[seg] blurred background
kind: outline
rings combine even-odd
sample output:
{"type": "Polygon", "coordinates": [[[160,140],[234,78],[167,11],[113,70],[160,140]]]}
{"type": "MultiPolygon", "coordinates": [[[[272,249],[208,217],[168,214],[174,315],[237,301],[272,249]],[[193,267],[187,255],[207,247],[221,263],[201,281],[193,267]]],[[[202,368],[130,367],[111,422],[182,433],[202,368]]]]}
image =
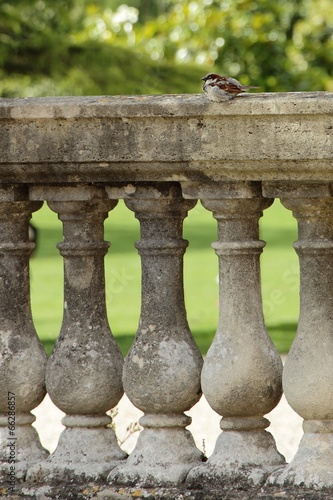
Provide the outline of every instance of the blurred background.
{"type": "Polygon", "coordinates": [[[241,80],[245,84],[252,83],[269,92],[282,91],[322,90],[333,91],[333,2],[329,0],[197,0],[130,0],[126,3],[122,0],[2,0],[0,4],[0,97],[60,95],[130,94],[159,93],[200,92],[199,78],[213,69],[241,80]]]}
{"type": "MultiPolygon", "coordinates": [[[[264,92],[297,91],[333,91],[333,2],[329,0],[195,0],[130,0],[125,4],[120,0],[12,0],[0,2],[0,97],[32,97],[66,95],[201,93],[201,77],[212,70],[237,78],[244,84],[259,85],[264,92]]],[[[261,223],[261,238],[268,242],[262,257],[262,288],[265,319],[269,333],[280,352],[287,352],[296,333],[299,305],[299,282],[298,261],[291,244],[297,239],[297,226],[291,214],[277,200],[265,213],[261,223]]],[[[136,330],[140,312],[140,261],[133,244],[139,237],[139,225],[133,214],[120,201],[105,224],[105,239],[113,242],[106,259],[106,285],[108,314],[112,330],[123,353],[127,352],[136,330]]],[[[217,259],[209,245],[216,239],[216,224],[211,215],[198,203],[184,223],[184,237],[189,239],[190,245],[185,256],[185,295],[189,324],[202,353],[206,352],[214,336],[218,315],[217,259]]],[[[31,290],[33,314],[37,332],[49,354],[61,328],[63,300],[62,262],[55,245],[62,239],[61,225],[56,215],[45,206],[33,216],[33,223],[37,230],[37,248],[31,260],[31,290]]]]}

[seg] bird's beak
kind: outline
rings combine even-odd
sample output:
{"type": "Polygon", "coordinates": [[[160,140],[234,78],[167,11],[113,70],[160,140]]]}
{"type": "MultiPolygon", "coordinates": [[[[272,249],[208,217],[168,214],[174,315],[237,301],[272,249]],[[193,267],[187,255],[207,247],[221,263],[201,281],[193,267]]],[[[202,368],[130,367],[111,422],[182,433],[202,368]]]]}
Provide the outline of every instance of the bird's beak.
{"type": "Polygon", "coordinates": [[[205,80],[205,77],[202,77],[201,80],[205,80]]]}

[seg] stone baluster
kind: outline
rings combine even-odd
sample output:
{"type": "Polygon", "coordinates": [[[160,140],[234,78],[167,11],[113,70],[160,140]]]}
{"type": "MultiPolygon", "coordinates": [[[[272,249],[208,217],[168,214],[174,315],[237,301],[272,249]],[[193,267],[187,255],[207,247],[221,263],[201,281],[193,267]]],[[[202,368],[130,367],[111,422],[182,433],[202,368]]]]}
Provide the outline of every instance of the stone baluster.
{"type": "Polygon", "coordinates": [[[189,410],[201,397],[200,380],[200,373],[202,365],[202,358],[190,332],[186,317],[183,292],[183,256],[188,242],[182,239],[182,223],[188,211],[196,203],[182,199],[179,184],[155,184],[155,186],[125,188],[125,192],[131,193],[126,201],[127,206],[134,211],[141,224],[141,239],[136,245],[142,260],[142,305],[140,322],[135,340],[125,361],[123,380],[125,392],[134,405],[146,414],[139,420],[143,428],[135,449],[129,457],[126,464],[121,465],[112,471],[108,481],[130,485],[137,484],[147,486],[170,485],[174,486],[184,481],[189,470],[201,460],[202,454],[195,446],[193,438],[189,431],[185,429],[191,422],[191,418],[185,415],[184,411],[189,410]]]}
{"type": "Polygon", "coordinates": [[[283,385],[286,397],[290,405],[304,420],[303,426],[304,434],[296,454],[291,462],[280,474],[276,473],[270,479],[271,483],[299,485],[316,488],[333,488],[333,482],[333,199],[331,195],[331,187],[327,184],[320,185],[304,184],[302,186],[288,185],[288,195],[281,185],[279,189],[283,205],[292,211],[298,222],[298,240],[294,245],[300,264],[300,313],[297,334],[286,360],[283,375],[283,385]]]}
{"type": "Polygon", "coordinates": [[[123,393],[121,378],[122,374],[123,358],[110,331],[107,319],[105,300],[104,260],[109,244],[103,240],[103,223],[109,212],[117,203],[108,199],[104,190],[87,186],[43,189],[34,188],[33,195],[46,198],[51,209],[56,212],[63,223],[63,242],[57,245],[64,259],[64,316],[60,334],[47,365],[46,374],[46,382],[47,390],[52,400],[66,415],[62,421],[66,428],[61,434],[57,448],[48,460],[29,470],[28,476],[35,480],[52,480],[76,478],[97,480],[102,478],[126,456],[118,446],[114,432],[109,426],[112,419],[104,413],[117,405],[123,393]]]}
{"type": "Polygon", "coordinates": [[[24,478],[28,467],[34,463],[47,458],[47,452],[42,448],[36,431],[31,425],[36,418],[30,413],[45,397],[45,376],[46,354],[36,334],[32,319],[30,304],[29,273],[29,256],[35,245],[28,240],[30,214],[41,207],[42,203],[29,201],[27,191],[21,188],[12,186],[0,187],[0,352],[0,478],[11,492],[16,480],[24,478]]]}
{"type": "Polygon", "coordinates": [[[278,452],[272,435],[265,430],[270,424],[264,416],[276,406],[282,396],[282,362],[265,329],[262,309],[259,259],[264,243],[258,239],[258,221],[262,214],[262,210],[271,204],[271,200],[262,198],[260,188],[257,183],[218,183],[208,186],[184,183],[183,192],[186,197],[200,197],[205,208],[212,211],[218,223],[218,241],[212,245],[219,258],[220,305],[219,310],[219,322],[216,335],[205,359],[201,378],[203,392],[210,406],[223,417],[220,425],[222,430],[212,455],[207,462],[193,469],[188,476],[188,486],[195,487],[207,484],[208,487],[228,484],[234,487],[240,487],[262,483],[271,471],[285,462],[278,452]]]}

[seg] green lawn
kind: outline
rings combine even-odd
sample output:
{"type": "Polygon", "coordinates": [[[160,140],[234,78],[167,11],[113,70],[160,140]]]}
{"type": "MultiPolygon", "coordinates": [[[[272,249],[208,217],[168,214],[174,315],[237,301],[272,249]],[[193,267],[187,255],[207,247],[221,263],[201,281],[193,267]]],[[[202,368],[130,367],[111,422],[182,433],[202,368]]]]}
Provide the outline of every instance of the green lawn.
{"type": "MultiPolygon", "coordinates": [[[[263,299],[266,324],[274,342],[280,352],[287,352],[295,333],[298,314],[298,262],[291,243],[297,239],[296,224],[289,211],[283,208],[278,201],[266,211],[261,223],[261,238],[268,242],[262,257],[263,299]]],[[[121,201],[110,214],[105,226],[105,239],[113,243],[106,257],[106,288],[108,315],[111,328],[123,353],[127,352],[137,328],[140,309],[140,260],[133,243],[139,238],[139,223],[121,201]]],[[[198,204],[190,213],[184,224],[184,237],[190,241],[190,245],[185,255],[184,274],[185,278],[185,296],[189,324],[201,351],[205,353],[211,343],[216,327],[218,315],[217,257],[209,245],[216,240],[216,224],[211,214],[198,204]]],[[[31,260],[31,297],[33,313],[36,329],[48,353],[50,353],[61,326],[63,293],[62,260],[55,245],[62,239],[61,225],[56,215],[45,206],[33,216],[33,222],[39,230],[39,237],[37,250],[31,260]]]]}
{"type": "Polygon", "coordinates": [[[292,246],[297,239],[297,224],[290,211],[286,210],[277,199],[272,206],[266,210],[261,222],[261,239],[267,242],[261,258],[262,292],[265,319],[267,328],[279,352],[288,352],[296,332],[299,310],[299,273],[298,258],[292,246]]]}

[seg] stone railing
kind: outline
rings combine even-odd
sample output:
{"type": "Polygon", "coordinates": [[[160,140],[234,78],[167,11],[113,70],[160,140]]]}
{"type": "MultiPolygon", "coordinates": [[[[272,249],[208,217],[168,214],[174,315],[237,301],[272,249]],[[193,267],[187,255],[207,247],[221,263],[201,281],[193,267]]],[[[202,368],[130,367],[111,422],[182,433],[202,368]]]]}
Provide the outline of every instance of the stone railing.
{"type": "Polygon", "coordinates": [[[226,103],[210,103],[201,95],[168,96],[7,99],[0,100],[0,288],[0,442],[1,492],[36,498],[55,498],[54,488],[61,486],[60,498],[90,498],[82,486],[98,484],[99,498],[131,498],[142,494],[156,498],[238,498],[269,498],[296,498],[299,491],[332,499],[333,485],[333,94],[325,93],[250,94],[226,103]],[[301,302],[298,332],[284,367],[265,329],[262,310],[259,259],[264,246],[258,235],[258,219],[277,196],[298,220],[299,238],[295,245],[301,269],[301,302]],[[138,331],[125,363],[110,330],[105,310],[104,257],[110,245],[103,240],[103,222],[121,198],[140,221],[142,238],[136,245],[142,259],[142,309],[138,331]],[[212,243],[220,262],[220,318],[215,338],[203,362],[188,326],[184,306],[182,260],[188,242],[182,239],[182,222],[199,199],[217,220],[219,241],[212,243]],[[64,318],[59,338],[48,361],[34,328],[30,311],[28,262],[32,246],[28,238],[29,219],[45,200],[63,223],[63,241],[58,246],[64,261],[64,318]],[[283,386],[289,404],[304,420],[304,435],[294,458],[288,466],[278,452],[265,415],[279,403],[283,386]],[[221,432],[212,455],[205,462],[187,428],[191,419],[184,414],[200,399],[201,389],[212,408],[221,416],[221,432]],[[127,459],[117,442],[107,411],[117,405],[123,393],[145,414],[139,422],[144,426],[134,450],[127,459]],[[55,452],[50,457],[41,447],[31,412],[42,400],[47,391],[53,402],[65,412],[64,429],[55,452]]]}

